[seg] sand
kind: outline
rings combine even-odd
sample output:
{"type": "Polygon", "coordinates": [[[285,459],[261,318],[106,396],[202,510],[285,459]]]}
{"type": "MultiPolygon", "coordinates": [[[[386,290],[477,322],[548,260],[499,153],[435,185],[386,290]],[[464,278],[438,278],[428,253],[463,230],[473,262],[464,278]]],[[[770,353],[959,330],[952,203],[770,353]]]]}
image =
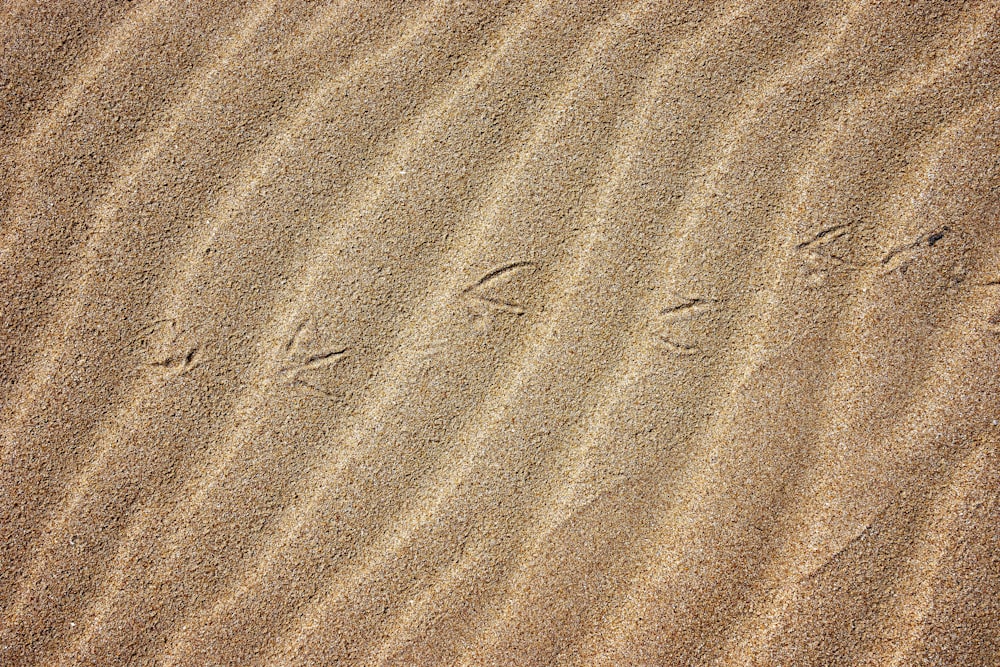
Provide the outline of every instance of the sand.
{"type": "Polygon", "coordinates": [[[964,2],[691,2],[473,1],[215,2],[8,0],[0,12],[0,665],[1000,665],[1000,2],[964,2]]]}

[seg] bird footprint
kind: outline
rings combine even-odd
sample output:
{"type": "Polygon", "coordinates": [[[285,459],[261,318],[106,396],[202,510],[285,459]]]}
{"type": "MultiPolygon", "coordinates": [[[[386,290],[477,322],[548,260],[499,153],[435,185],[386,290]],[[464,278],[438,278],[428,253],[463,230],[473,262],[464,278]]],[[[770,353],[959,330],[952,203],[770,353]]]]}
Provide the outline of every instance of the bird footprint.
{"type": "Polygon", "coordinates": [[[660,310],[659,315],[662,325],[657,337],[662,346],[672,354],[680,356],[691,356],[701,352],[701,348],[693,341],[689,331],[685,332],[685,323],[703,316],[714,308],[719,300],[706,297],[682,297],[677,302],[660,310]]]}
{"type": "Polygon", "coordinates": [[[164,378],[174,378],[186,373],[201,363],[201,345],[181,342],[181,333],[174,319],[164,319],[155,322],[145,328],[130,343],[139,345],[150,359],[146,364],[164,378]]]}
{"type": "Polygon", "coordinates": [[[819,287],[825,283],[831,270],[843,266],[857,268],[836,250],[837,241],[850,239],[852,223],[846,223],[822,229],[807,240],[797,244],[796,249],[803,254],[805,275],[810,287],[819,287]]]}
{"type": "Polygon", "coordinates": [[[903,243],[892,248],[882,257],[880,275],[886,275],[898,270],[902,273],[905,273],[910,264],[923,249],[932,247],[946,236],[949,231],[949,226],[943,226],[923,234],[914,240],[903,243]]]}
{"type": "MultiPolygon", "coordinates": [[[[1000,310],[996,310],[992,315],[985,317],[986,331],[995,335],[1000,335],[1000,310]]],[[[976,284],[977,287],[995,290],[1000,290],[1000,278],[999,278],[976,284]]]]}
{"type": "Polygon", "coordinates": [[[284,362],[279,370],[280,377],[287,384],[304,388],[328,397],[334,396],[324,382],[325,370],[339,363],[348,352],[348,348],[343,346],[323,346],[318,343],[315,321],[313,318],[308,318],[299,324],[294,332],[282,347],[284,362]]]}
{"type": "Polygon", "coordinates": [[[529,270],[533,271],[537,270],[535,263],[530,261],[516,261],[502,266],[491,271],[461,291],[468,305],[480,314],[484,311],[519,316],[525,314],[526,310],[525,306],[516,299],[504,296],[502,287],[506,285],[519,274],[529,270]]]}

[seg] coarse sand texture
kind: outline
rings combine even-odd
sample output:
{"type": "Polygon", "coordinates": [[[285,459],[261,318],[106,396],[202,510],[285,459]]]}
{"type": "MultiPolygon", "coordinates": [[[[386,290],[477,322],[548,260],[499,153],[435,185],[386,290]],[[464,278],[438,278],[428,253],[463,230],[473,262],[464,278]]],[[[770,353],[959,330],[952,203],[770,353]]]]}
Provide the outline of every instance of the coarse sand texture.
{"type": "Polygon", "coordinates": [[[1000,0],[656,0],[0,0],[0,666],[636,666],[999,666],[1000,654],[1000,0]]]}

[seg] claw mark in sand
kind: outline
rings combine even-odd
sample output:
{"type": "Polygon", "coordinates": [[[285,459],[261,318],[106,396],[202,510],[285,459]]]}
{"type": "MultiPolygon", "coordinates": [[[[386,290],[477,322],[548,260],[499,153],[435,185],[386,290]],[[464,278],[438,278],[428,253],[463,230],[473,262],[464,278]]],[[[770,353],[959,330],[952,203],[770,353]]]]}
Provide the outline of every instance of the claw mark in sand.
{"type": "Polygon", "coordinates": [[[150,365],[158,369],[167,377],[176,377],[185,373],[195,367],[200,363],[200,347],[196,345],[179,354],[169,355],[164,358],[154,361],[150,365]]]}
{"type": "Polygon", "coordinates": [[[664,308],[660,311],[660,315],[669,317],[672,321],[677,321],[700,315],[710,308],[712,304],[717,303],[716,299],[697,297],[690,298],[684,298],[680,304],[664,308]]]}
{"type": "MultiPolygon", "coordinates": [[[[990,316],[985,318],[986,324],[986,331],[995,335],[1000,335],[1000,310],[999,310],[990,316]]],[[[1000,288],[1000,278],[996,278],[980,283],[976,283],[974,287],[995,289],[1000,288]]]]}
{"type": "Polygon", "coordinates": [[[806,261],[805,266],[806,277],[812,287],[817,287],[825,283],[831,269],[842,266],[857,268],[843,256],[835,252],[835,243],[840,240],[849,238],[854,223],[845,223],[822,229],[807,240],[797,244],[795,249],[805,254],[806,261]]]}
{"type": "Polygon", "coordinates": [[[822,252],[822,254],[844,261],[842,258],[832,254],[828,246],[839,239],[849,235],[852,223],[846,223],[826,228],[816,233],[813,237],[806,241],[797,244],[796,248],[802,250],[807,250],[813,252],[822,252]]]}
{"type": "Polygon", "coordinates": [[[304,342],[307,326],[315,329],[315,325],[311,318],[301,322],[282,347],[287,363],[279,369],[279,375],[284,382],[292,386],[297,386],[327,397],[335,397],[332,392],[324,388],[314,372],[333,366],[340,362],[348,351],[347,347],[322,348],[316,351],[314,346],[304,342]]]}
{"type": "Polygon", "coordinates": [[[526,310],[524,306],[515,301],[502,298],[489,294],[488,291],[491,286],[501,284],[506,280],[525,269],[537,270],[535,263],[530,261],[517,261],[502,266],[491,271],[472,284],[462,290],[462,294],[471,302],[481,304],[494,311],[518,316],[525,314],[526,310]]]}
{"type": "Polygon", "coordinates": [[[285,353],[291,353],[292,349],[298,346],[302,337],[303,331],[304,331],[309,320],[302,320],[296,328],[296,330],[283,347],[285,353]]]}
{"type": "Polygon", "coordinates": [[[873,524],[869,523],[861,528],[851,539],[830,555],[820,565],[816,567],[808,574],[800,579],[803,582],[810,581],[821,575],[834,566],[846,553],[871,535],[872,533],[873,524]]]}
{"type": "Polygon", "coordinates": [[[415,362],[425,362],[433,359],[438,356],[443,354],[447,350],[449,343],[448,339],[438,338],[412,349],[412,357],[415,362]]]}
{"type": "Polygon", "coordinates": [[[701,352],[700,348],[695,345],[684,342],[675,329],[675,325],[681,322],[699,317],[711,310],[718,301],[717,299],[702,297],[683,297],[680,302],[660,310],[659,315],[664,322],[666,331],[662,331],[656,336],[665,349],[672,354],[680,356],[688,356],[697,354],[701,352]]]}
{"type": "Polygon", "coordinates": [[[162,319],[154,322],[143,329],[127,343],[128,347],[138,346],[152,360],[147,362],[148,366],[154,369],[164,378],[173,378],[184,374],[199,365],[201,358],[201,347],[197,344],[184,346],[179,344],[179,332],[174,319],[162,319]]]}
{"type": "Polygon", "coordinates": [[[700,350],[696,346],[683,344],[670,339],[667,335],[660,334],[658,337],[666,350],[671,353],[680,356],[687,356],[697,354],[700,350]]]}
{"type": "Polygon", "coordinates": [[[141,330],[134,336],[126,342],[125,347],[128,348],[138,347],[143,348],[149,346],[151,340],[155,338],[162,340],[173,339],[175,335],[175,320],[171,319],[163,319],[155,321],[141,330]]]}
{"type": "Polygon", "coordinates": [[[881,275],[886,275],[898,269],[903,274],[916,254],[925,247],[930,248],[945,237],[950,230],[949,226],[943,226],[924,234],[912,241],[896,246],[888,251],[881,260],[881,275]]]}

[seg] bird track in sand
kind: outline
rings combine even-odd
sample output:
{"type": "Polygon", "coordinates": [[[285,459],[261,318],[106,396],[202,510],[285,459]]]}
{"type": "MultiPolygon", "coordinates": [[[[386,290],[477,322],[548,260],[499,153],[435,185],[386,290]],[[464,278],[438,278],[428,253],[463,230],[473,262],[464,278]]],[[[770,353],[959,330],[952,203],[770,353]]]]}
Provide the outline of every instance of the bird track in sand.
{"type": "Polygon", "coordinates": [[[203,359],[201,344],[182,344],[179,337],[183,331],[178,330],[175,319],[167,318],[155,321],[144,328],[135,336],[126,343],[126,347],[131,348],[138,347],[148,359],[146,366],[153,369],[164,379],[176,378],[198,366],[203,359]]]}
{"type": "Polygon", "coordinates": [[[282,347],[283,363],[278,371],[281,379],[287,385],[302,388],[332,399],[335,395],[319,381],[318,372],[336,365],[345,357],[349,348],[342,346],[327,347],[315,345],[316,331],[315,319],[309,317],[300,322],[295,330],[282,347]]]}
{"type": "Polygon", "coordinates": [[[950,228],[946,225],[922,234],[912,241],[900,244],[890,249],[881,259],[880,275],[887,275],[897,270],[905,272],[915,257],[922,249],[932,247],[941,240],[950,232],[950,228]]]}
{"type": "Polygon", "coordinates": [[[533,271],[537,271],[537,265],[530,261],[516,261],[501,266],[489,272],[462,290],[462,294],[470,306],[484,307],[489,311],[518,316],[525,314],[526,310],[524,305],[515,300],[493,295],[488,292],[494,286],[498,287],[508,280],[513,278],[516,274],[529,269],[533,271]]]}
{"type": "MultiPolygon", "coordinates": [[[[997,310],[991,315],[985,317],[986,329],[987,332],[995,335],[1000,335],[1000,310],[997,310]]],[[[1000,277],[973,285],[976,287],[987,289],[996,290],[1000,289],[1000,277]]]]}
{"type": "Polygon", "coordinates": [[[681,297],[679,302],[661,309],[658,314],[662,324],[656,337],[665,350],[674,355],[681,356],[690,356],[698,354],[702,351],[700,346],[684,338],[677,325],[685,321],[701,317],[713,309],[718,302],[717,299],[706,297],[681,297]]]}
{"type": "Polygon", "coordinates": [[[840,267],[859,268],[836,251],[835,245],[842,240],[849,241],[854,223],[845,223],[823,228],[808,239],[797,244],[795,249],[804,255],[803,267],[809,287],[819,287],[825,284],[831,270],[840,267]]]}
{"type": "Polygon", "coordinates": [[[201,357],[200,353],[201,349],[199,345],[195,345],[190,347],[184,348],[178,353],[172,353],[151,362],[150,365],[160,371],[163,376],[168,378],[177,377],[200,365],[201,357]]]}

